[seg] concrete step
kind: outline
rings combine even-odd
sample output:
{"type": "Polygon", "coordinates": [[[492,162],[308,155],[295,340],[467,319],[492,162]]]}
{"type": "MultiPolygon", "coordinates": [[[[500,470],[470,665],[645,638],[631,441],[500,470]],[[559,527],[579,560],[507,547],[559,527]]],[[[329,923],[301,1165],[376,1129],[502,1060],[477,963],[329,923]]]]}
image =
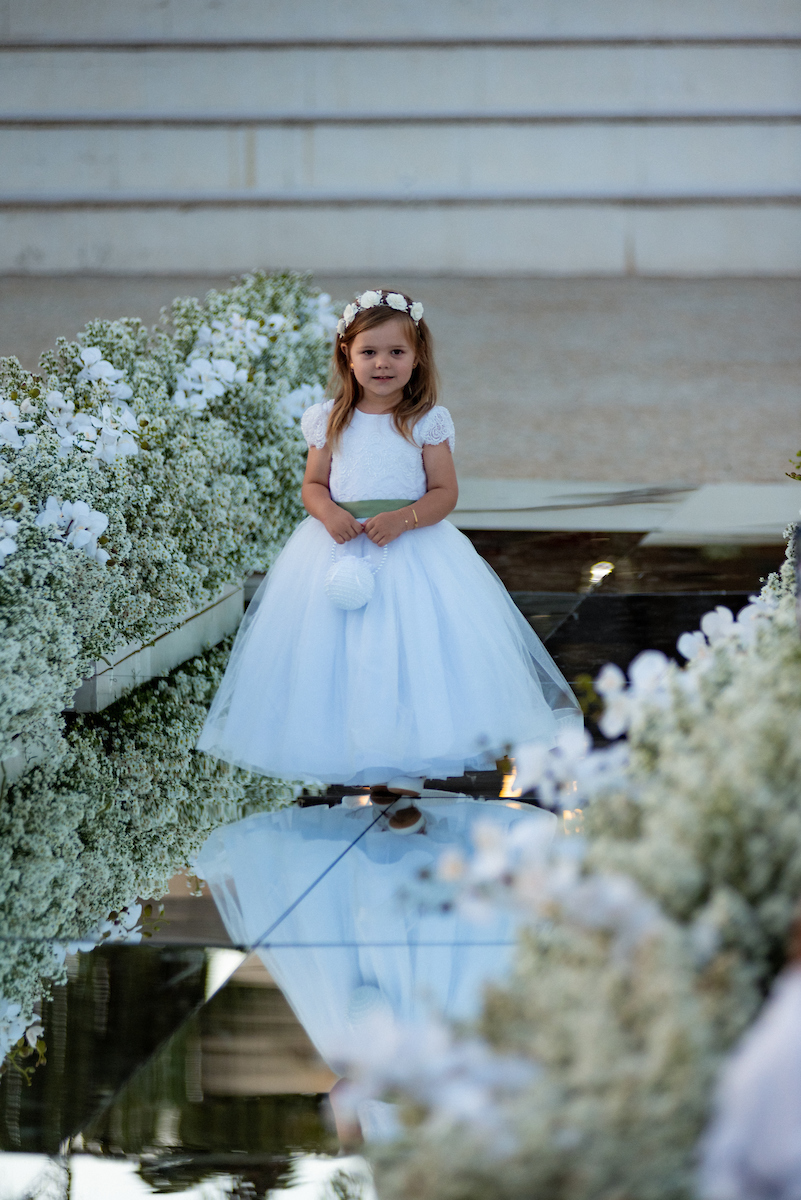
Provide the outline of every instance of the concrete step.
{"type": "Polygon", "coordinates": [[[625,115],[640,118],[678,114],[687,116],[744,114],[758,116],[797,112],[801,103],[801,48],[797,44],[685,45],[643,44],[517,45],[339,46],[335,44],[262,48],[218,46],[188,50],[166,46],[149,50],[11,49],[0,44],[0,118],[41,116],[62,122],[88,115],[108,119],[125,114],[153,119],[306,119],[367,115],[377,120],[411,114],[428,119],[451,115],[486,117],[501,114],[603,118],[625,115]]]}
{"type": "MultiPolygon", "coordinates": [[[[8,171],[0,200],[41,197],[46,204],[78,198],[89,204],[107,197],[133,207],[147,200],[225,202],[229,195],[240,203],[374,202],[470,201],[658,201],[801,197],[801,141],[798,124],[703,123],[634,125],[569,124],[368,125],[355,130],[347,125],[322,125],[315,128],[146,128],[0,129],[0,156],[8,171]]],[[[317,213],[306,214],[309,225],[320,220],[317,213]]]]}
{"type": "Polygon", "coordinates": [[[463,38],[712,37],[797,36],[801,34],[801,10],[793,0],[686,0],[609,0],[601,5],[595,0],[537,0],[506,0],[501,4],[487,4],[477,0],[440,0],[411,9],[392,0],[349,0],[338,5],[312,0],[230,0],[200,5],[194,0],[129,0],[124,4],[109,4],[102,0],[5,0],[2,10],[2,36],[10,40],[119,41],[158,38],[169,41],[208,39],[220,42],[251,38],[278,40],[397,38],[463,38]]]}
{"type": "Polygon", "coordinates": [[[17,199],[5,209],[0,204],[0,274],[56,274],[161,275],[245,272],[257,266],[344,274],[355,271],[388,275],[412,272],[459,276],[753,276],[795,277],[801,273],[801,206],[791,202],[740,201],[632,204],[628,201],[534,201],[527,199],[426,202],[399,199],[381,203],[269,203],[252,193],[221,198],[178,195],[169,200],[131,204],[125,197],[87,203],[62,197],[53,202],[17,199]]]}

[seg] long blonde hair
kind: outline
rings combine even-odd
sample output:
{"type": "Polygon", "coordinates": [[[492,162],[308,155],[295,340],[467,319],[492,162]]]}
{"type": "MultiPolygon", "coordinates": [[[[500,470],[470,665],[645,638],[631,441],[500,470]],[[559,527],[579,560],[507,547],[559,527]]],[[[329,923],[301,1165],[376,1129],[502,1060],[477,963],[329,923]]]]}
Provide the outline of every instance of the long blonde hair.
{"type": "MultiPolygon", "coordinates": [[[[422,318],[416,323],[409,314],[382,304],[359,311],[342,335],[337,335],[332,362],[329,390],[334,400],[327,427],[327,443],[333,450],[350,422],[355,408],[361,398],[362,390],[350,368],[350,346],[357,335],[394,319],[400,319],[406,323],[410,342],[415,354],[417,361],[401,400],[391,413],[397,431],[411,442],[414,424],[436,404],[438,379],[433,356],[433,341],[430,331],[422,318]]],[[[412,302],[409,297],[404,297],[410,306],[412,302]]]]}

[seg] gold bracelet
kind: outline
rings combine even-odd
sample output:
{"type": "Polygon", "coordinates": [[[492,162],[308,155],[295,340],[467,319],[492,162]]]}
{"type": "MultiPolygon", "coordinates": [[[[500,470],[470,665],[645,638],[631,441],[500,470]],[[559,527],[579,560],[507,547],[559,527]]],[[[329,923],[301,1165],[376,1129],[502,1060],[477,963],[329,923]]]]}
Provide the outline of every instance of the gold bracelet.
{"type": "Polygon", "coordinates": [[[411,510],[412,512],[413,517],[414,515],[414,527],[415,529],[418,525],[418,520],[416,512],[413,506],[411,510]]]}

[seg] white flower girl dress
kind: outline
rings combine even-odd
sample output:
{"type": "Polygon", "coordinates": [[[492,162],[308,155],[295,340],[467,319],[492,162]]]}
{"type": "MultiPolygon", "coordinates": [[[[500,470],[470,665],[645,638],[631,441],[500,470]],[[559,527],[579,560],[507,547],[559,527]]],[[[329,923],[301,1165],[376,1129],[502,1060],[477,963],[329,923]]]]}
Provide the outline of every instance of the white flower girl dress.
{"type": "MultiPolygon", "coordinates": [[[[198,749],[250,770],[280,778],[307,779],[360,786],[386,782],[398,776],[445,778],[488,764],[511,743],[537,741],[552,745],[560,727],[582,724],[580,709],[565,679],[492,570],[475,551],[469,540],[447,521],[404,533],[383,551],[363,535],[338,548],[319,519],[307,517],[294,532],[251,602],[236,638],[229,663],[198,742],[198,749]],[[348,611],[333,604],[324,586],[332,561],[345,554],[366,557],[375,573],[375,591],[366,606],[348,611]]],[[[436,405],[415,425],[413,444],[397,432],[390,414],[368,414],[356,409],[332,459],[329,485],[332,498],[342,505],[367,500],[419,500],[427,489],[422,446],[454,441],[453,423],[447,409],[436,405]]],[[[301,418],[308,446],[324,447],[331,401],[309,407],[301,418]]]]}

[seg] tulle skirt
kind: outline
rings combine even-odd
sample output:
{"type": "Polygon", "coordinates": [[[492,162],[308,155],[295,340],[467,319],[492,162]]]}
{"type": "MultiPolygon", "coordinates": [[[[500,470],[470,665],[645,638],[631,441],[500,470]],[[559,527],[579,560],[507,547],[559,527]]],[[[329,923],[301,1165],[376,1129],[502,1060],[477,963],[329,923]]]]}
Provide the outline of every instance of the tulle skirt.
{"type": "Polygon", "coordinates": [[[310,517],[299,525],[260,587],[243,620],[225,674],[197,744],[199,749],[242,767],[274,777],[359,785],[382,783],[399,774],[435,778],[462,775],[468,768],[485,765],[515,742],[536,741],[552,744],[561,725],[581,725],[581,711],[563,676],[498,579],[465,536],[447,521],[400,536],[383,554],[363,535],[338,549],[320,521],[310,517]],[[325,579],[334,552],[367,556],[377,571],[373,596],[364,608],[348,611],[336,607],[325,593],[325,579]]]}

